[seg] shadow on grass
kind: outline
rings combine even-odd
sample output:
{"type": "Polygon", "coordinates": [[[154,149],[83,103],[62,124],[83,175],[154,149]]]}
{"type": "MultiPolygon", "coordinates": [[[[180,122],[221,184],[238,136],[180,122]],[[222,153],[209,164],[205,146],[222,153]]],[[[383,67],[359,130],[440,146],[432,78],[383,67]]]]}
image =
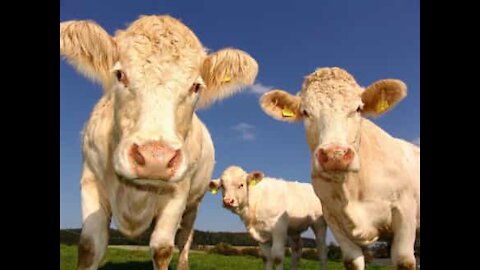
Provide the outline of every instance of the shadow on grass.
{"type": "MultiPolygon", "coordinates": [[[[101,270],[153,270],[153,267],[152,262],[148,261],[149,262],[131,262],[115,263],[109,262],[103,266],[98,269],[101,270]]],[[[171,266],[169,266],[168,270],[172,270],[175,269],[171,266]]]]}

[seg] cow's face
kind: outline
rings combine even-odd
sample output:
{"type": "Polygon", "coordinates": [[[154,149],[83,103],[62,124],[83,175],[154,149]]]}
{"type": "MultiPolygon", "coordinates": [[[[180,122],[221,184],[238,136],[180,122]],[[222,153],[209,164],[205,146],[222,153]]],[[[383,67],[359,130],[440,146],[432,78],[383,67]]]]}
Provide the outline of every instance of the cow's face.
{"type": "Polygon", "coordinates": [[[235,166],[229,166],[222,174],[220,179],[215,179],[210,182],[210,190],[215,192],[220,189],[222,190],[222,198],[223,206],[233,212],[238,214],[248,203],[248,194],[251,187],[263,179],[264,176],[262,172],[256,171],[249,173],[245,172],[242,168],[235,166]]]}
{"type": "Polygon", "coordinates": [[[334,174],[360,170],[359,149],[361,139],[360,130],[363,115],[377,116],[389,110],[406,96],[406,87],[404,83],[398,80],[381,80],[364,89],[358,85],[353,77],[343,69],[337,68],[321,68],[306,77],[301,91],[295,96],[281,90],[274,90],[265,94],[261,99],[261,106],[266,113],[276,119],[293,122],[303,120],[308,144],[312,153],[312,161],[316,172],[334,174]]]}
{"type": "Polygon", "coordinates": [[[61,36],[61,53],[63,40],[63,54],[80,69],[103,83],[107,95],[111,95],[113,102],[113,134],[113,163],[116,174],[126,179],[151,182],[157,180],[174,182],[182,179],[191,164],[186,142],[192,134],[192,121],[196,107],[204,107],[216,100],[232,94],[243,86],[253,83],[258,70],[257,62],[245,52],[233,49],[226,49],[207,55],[203,46],[192,31],[177,20],[167,16],[145,16],[132,23],[125,31],[118,31],[113,39],[97,25],[89,23],[64,25],[64,32],[61,36]],[[77,46],[84,49],[94,42],[108,44],[108,48],[98,46],[89,54],[94,60],[79,59],[65,50],[74,40],[77,46]],[[99,66],[93,60],[100,62],[103,66],[99,66]]]}

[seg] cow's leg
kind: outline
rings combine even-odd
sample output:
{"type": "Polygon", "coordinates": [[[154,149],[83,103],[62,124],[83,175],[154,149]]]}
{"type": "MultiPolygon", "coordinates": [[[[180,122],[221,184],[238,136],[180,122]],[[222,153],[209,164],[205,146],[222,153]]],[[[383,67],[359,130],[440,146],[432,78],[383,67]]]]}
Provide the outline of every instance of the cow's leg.
{"type": "Polygon", "coordinates": [[[294,235],[290,237],[291,241],[291,248],[292,252],[291,261],[291,269],[293,270],[297,270],[298,268],[299,262],[301,257],[303,245],[303,242],[301,238],[301,235],[297,234],[299,235],[294,235]]]}
{"type": "Polygon", "coordinates": [[[403,208],[394,208],[392,212],[392,227],[394,234],[391,251],[391,256],[393,264],[398,270],[412,270],[416,269],[416,260],[414,254],[414,248],[416,233],[416,224],[415,213],[410,209],[415,209],[413,203],[412,206],[403,208]]]}
{"type": "Polygon", "coordinates": [[[78,249],[78,253],[77,270],[86,270],[97,269],[105,254],[108,243],[108,233],[111,217],[111,213],[105,191],[85,164],[83,171],[81,182],[82,224],[83,222],[78,249]]]}
{"type": "Polygon", "coordinates": [[[161,211],[157,214],[156,223],[150,239],[150,246],[154,268],[156,270],[167,270],[170,262],[173,255],[175,235],[180,223],[183,214],[185,210],[186,201],[186,194],[181,194],[185,196],[174,198],[169,198],[165,201],[168,202],[163,206],[161,211]]]}
{"type": "Polygon", "coordinates": [[[264,263],[265,270],[272,270],[272,264],[271,247],[271,243],[267,242],[268,243],[259,243],[259,246],[262,254],[262,258],[264,263]]]}
{"type": "Polygon", "coordinates": [[[187,208],[182,218],[180,229],[177,233],[177,245],[180,251],[179,260],[177,267],[178,270],[188,270],[189,268],[188,258],[189,252],[190,247],[193,240],[194,229],[193,229],[199,205],[199,202],[195,205],[187,208]]]}
{"type": "Polygon", "coordinates": [[[315,235],[315,237],[316,245],[320,263],[320,269],[322,270],[326,270],[327,268],[327,255],[328,251],[326,243],[326,238],[327,226],[326,222],[324,218],[320,218],[312,225],[312,229],[315,235]]]}
{"type": "Polygon", "coordinates": [[[280,219],[277,224],[273,230],[272,235],[272,246],[271,255],[273,262],[273,264],[276,270],[283,270],[283,264],[285,252],[285,246],[287,239],[287,221],[280,219]]]}
{"type": "Polygon", "coordinates": [[[340,231],[333,226],[330,226],[330,228],[340,246],[343,256],[344,265],[346,270],[365,270],[365,265],[364,258],[362,250],[358,245],[353,242],[340,231]]]}

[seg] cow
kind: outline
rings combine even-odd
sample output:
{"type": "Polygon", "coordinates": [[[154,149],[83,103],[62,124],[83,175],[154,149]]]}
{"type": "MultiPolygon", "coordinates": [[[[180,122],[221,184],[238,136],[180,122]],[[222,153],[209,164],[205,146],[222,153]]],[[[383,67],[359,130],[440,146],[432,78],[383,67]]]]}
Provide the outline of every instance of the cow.
{"type": "Polygon", "coordinates": [[[283,262],[287,238],[290,238],[292,253],[291,269],[297,270],[303,246],[301,234],[310,228],[314,231],[316,243],[321,269],[327,270],[326,222],[323,216],[321,204],[313,189],[312,184],[287,181],[270,177],[266,177],[262,171],[253,171],[248,173],[238,166],[230,166],[223,171],[220,179],[215,179],[210,182],[210,191],[215,194],[221,188],[223,195],[223,206],[240,217],[249,233],[259,244],[264,261],[266,270],[271,270],[272,266],[277,270],[283,269],[283,262]]]}
{"type": "Polygon", "coordinates": [[[123,30],[116,31],[115,36],[110,36],[99,24],[89,20],[73,20],[60,23],[60,54],[82,74],[100,84],[103,89],[103,95],[95,106],[83,130],[82,141],[83,164],[81,180],[82,227],[78,250],[78,269],[97,269],[107,247],[109,226],[112,216],[119,230],[128,237],[137,237],[148,228],[154,226],[149,242],[154,269],[167,269],[172,257],[175,241],[180,252],[177,269],[188,269],[188,254],[193,236],[193,227],[199,205],[208,189],[214,164],[214,148],[210,133],[194,111],[198,108],[204,108],[216,101],[232,95],[253,84],[258,72],[258,64],[248,53],[237,49],[225,48],[209,54],[196,36],[185,24],[168,15],[150,15],[140,17],[123,30]]]}
{"type": "Polygon", "coordinates": [[[420,150],[418,146],[401,139],[393,137],[367,118],[377,117],[393,109],[407,94],[407,85],[398,79],[385,79],[377,81],[365,88],[360,86],[351,74],[342,68],[334,67],[319,68],[305,78],[301,90],[294,96],[287,91],[276,89],[263,94],[259,101],[261,108],[266,114],[275,119],[292,123],[303,120],[306,133],[306,138],[311,154],[311,178],[314,189],[321,201],[326,221],[341,248],[346,269],[364,269],[365,263],[361,247],[374,243],[382,235],[394,236],[391,251],[392,261],[396,269],[415,269],[414,245],[416,232],[420,227],[420,150]]]}

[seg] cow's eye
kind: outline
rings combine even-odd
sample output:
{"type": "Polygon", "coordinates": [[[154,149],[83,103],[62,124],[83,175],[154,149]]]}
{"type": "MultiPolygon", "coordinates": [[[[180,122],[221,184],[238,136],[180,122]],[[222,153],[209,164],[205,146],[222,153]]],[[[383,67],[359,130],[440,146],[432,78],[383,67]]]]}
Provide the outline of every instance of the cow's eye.
{"type": "Polygon", "coordinates": [[[199,92],[201,88],[201,84],[199,83],[194,83],[192,86],[191,90],[193,93],[197,93],[199,92]]]}
{"type": "Polygon", "coordinates": [[[115,76],[118,81],[122,83],[126,86],[128,85],[128,80],[125,73],[124,72],[120,70],[116,70],[115,72],[115,76]]]}
{"type": "Polygon", "coordinates": [[[125,77],[125,76],[124,72],[120,70],[116,70],[115,73],[115,75],[118,81],[122,81],[125,77]]]}
{"type": "Polygon", "coordinates": [[[310,116],[307,110],[306,109],[302,109],[301,113],[302,113],[303,116],[309,118],[307,117],[311,117],[310,116]]]}
{"type": "Polygon", "coordinates": [[[361,113],[362,109],[363,109],[363,105],[359,105],[356,110],[357,113],[361,113]]]}
{"type": "Polygon", "coordinates": [[[239,185],[239,188],[243,188],[244,186],[243,182],[242,184],[239,185]]]}

